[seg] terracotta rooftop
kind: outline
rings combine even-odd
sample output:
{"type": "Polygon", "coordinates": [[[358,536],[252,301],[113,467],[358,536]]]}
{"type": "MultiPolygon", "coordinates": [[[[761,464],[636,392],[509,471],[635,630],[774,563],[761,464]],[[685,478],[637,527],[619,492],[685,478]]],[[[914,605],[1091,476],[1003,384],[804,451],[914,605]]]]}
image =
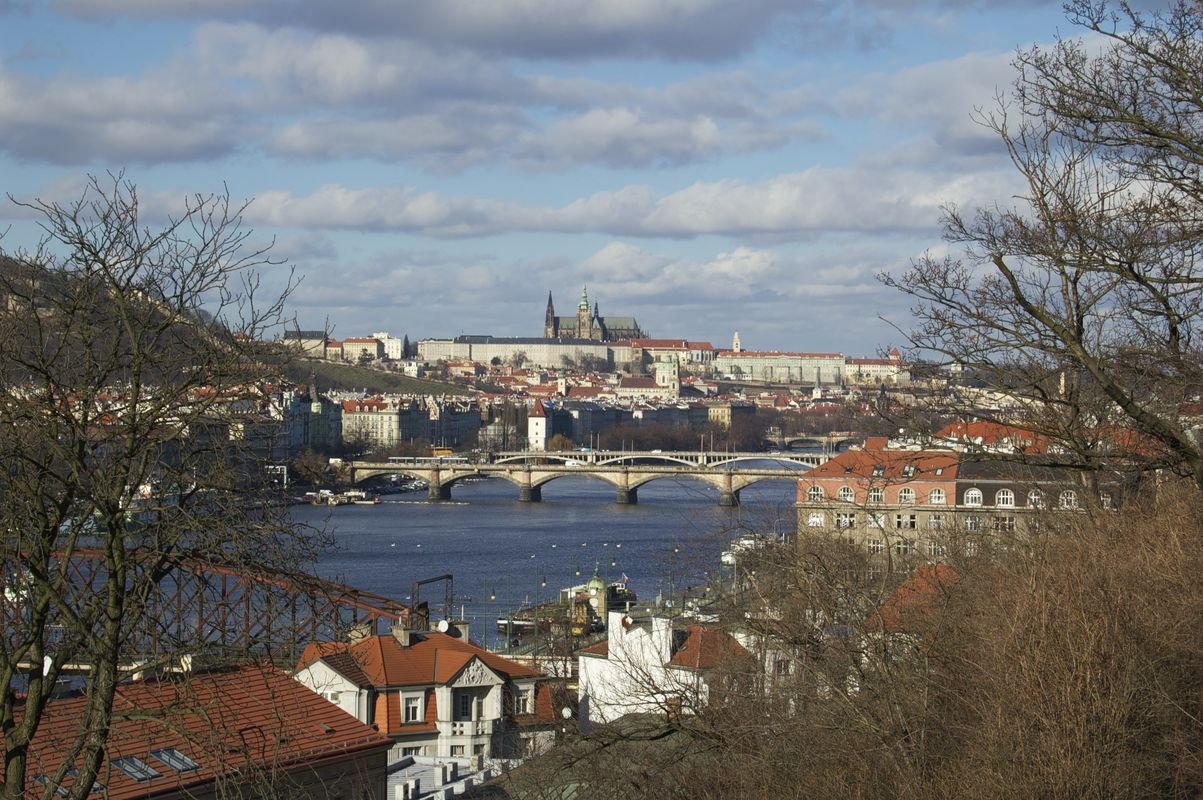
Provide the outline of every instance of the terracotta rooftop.
{"type": "MultiPolygon", "coordinates": [[[[377,688],[447,684],[474,658],[478,658],[492,670],[508,678],[531,678],[543,676],[540,671],[497,655],[457,637],[437,632],[412,633],[411,645],[403,647],[393,635],[374,635],[354,643],[341,642],[337,643],[321,642],[308,644],[297,664],[298,670],[321,658],[332,668],[337,669],[336,663],[329,660],[328,656],[350,655],[371,685],[377,688]]],[[[342,673],[354,681],[353,675],[342,673]]]]}
{"type": "Polygon", "coordinates": [[[955,452],[930,450],[925,451],[876,449],[866,449],[845,451],[821,465],[808,471],[801,480],[820,478],[878,479],[883,481],[928,480],[953,480],[956,476],[961,454],[955,452]]]}
{"type": "MultiPolygon", "coordinates": [[[[150,798],[191,789],[205,793],[216,779],[240,773],[253,781],[258,770],[307,768],[326,760],[387,749],[391,741],[272,666],[251,666],[225,672],[207,673],[120,685],[115,693],[113,722],[107,742],[105,760],[96,780],[109,799],[150,798]]],[[[85,714],[86,696],[50,701],[28,755],[29,797],[42,797],[48,790],[37,777],[55,775],[65,751],[74,742],[85,714]]],[[[70,788],[73,778],[67,777],[61,786],[70,788]]]]}
{"type": "Polygon", "coordinates": [[[938,614],[940,608],[949,591],[959,579],[959,575],[949,564],[921,564],[886,600],[874,615],[866,621],[866,629],[873,631],[883,631],[893,633],[917,633],[930,626],[938,614]]]}
{"type": "Polygon", "coordinates": [[[672,656],[670,664],[674,666],[700,670],[711,669],[721,664],[737,660],[752,659],[751,654],[726,632],[712,627],[697,625],[692,625],[687,629],[684,641],[672,656]]]}

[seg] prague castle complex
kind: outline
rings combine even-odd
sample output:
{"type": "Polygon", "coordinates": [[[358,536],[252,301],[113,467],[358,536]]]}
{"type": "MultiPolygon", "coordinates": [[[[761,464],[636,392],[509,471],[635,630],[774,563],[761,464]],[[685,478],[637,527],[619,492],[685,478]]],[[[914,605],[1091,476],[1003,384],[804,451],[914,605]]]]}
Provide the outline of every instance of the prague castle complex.
{"type": "Polygon", "coordinates": [[[587,287],[583,287],[581,298],[578,304],[575,316],[556,316],[551,293],[548,296],[543,337],[549,339],[575,339],[608,342],[647,338],[647,334],[642,331],[633,317],[601,317],[596,301],[591,310],[587,294],[587,287]]]}

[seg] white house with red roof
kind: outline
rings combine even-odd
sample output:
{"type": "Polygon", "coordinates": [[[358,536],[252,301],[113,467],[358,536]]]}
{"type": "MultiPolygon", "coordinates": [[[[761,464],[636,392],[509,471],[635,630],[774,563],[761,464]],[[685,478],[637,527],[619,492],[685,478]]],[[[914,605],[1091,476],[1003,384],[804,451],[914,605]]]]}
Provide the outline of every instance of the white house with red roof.
{"type": "Polygon", "coordinates": [[[754,664],[753,657],[729,634],[714,626],[694,624],[681,628],[665,617],[635,618],[621,611],[611,611],[608,616],[608,639],[578,653],[578,713],[581,724],[612,722],[628,714],[666,713],[670,714],[691,713],[710,700],[715,672],[719,667],[737,664],[746,667],[754,664]]]}
{"type": "Polygon", "coordinates": [[[521,755],[540,739],[554,719],[550,686],[541,671],[490,652],[453,633],[409,631],[399,627],[390,635],[368,635],[351,642],[310,643],[299,658],[294,678],[366,724],[374,726],[393,741],[392,759],[408,756],[512,758],[521,755]]]}

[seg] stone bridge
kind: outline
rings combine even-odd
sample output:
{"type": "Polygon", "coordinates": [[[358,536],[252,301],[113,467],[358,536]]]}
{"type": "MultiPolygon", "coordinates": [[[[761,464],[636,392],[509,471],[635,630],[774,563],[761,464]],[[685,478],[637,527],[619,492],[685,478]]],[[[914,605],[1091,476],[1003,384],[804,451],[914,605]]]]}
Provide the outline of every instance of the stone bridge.
{"type": "Polygon", "coordinates": [[[636,504],[639,487],[654,480],[692,478],[715,487],[719,492],[721,506],[739,505],[740,491],[750,485],[767,480],[797,479],[804,471],[796,467],[736,466],[742,462],[776,460],[812,467],[826,459],[815,454],[783,454],[779,455],[693,452],[623,452],[591,451],[502,454],[488,464],[455,457],[396,459],[385,462],[348,462],[346,466],[354,483],[377,475],[401,474],[428,482],[428,499],[435,501],[451,499],[451,486],[466,479],[484,476],[502,477],[517,486],[521,502],[539,502],[543,485],[565,476],[586,476],[614,485],[618,504],[636,504]]]}

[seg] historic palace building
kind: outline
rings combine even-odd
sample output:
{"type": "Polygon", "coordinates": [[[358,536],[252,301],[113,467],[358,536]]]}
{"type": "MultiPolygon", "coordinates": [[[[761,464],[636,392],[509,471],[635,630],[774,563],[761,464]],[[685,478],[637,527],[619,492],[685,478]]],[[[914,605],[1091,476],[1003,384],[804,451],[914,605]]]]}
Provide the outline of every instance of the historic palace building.
{"type": "Polygon", "coordinates": [[[583,287],[581,298],[578,304],[575,316],[556,316],[551,293],[549,292],[546,310],[543,338],[552,339],[576,339],[609,342],[622,340],[647,338],[647,334],[641,330],[633,317],[601,317],[596,301],[591,310],[587,293],[587,287],[583,287]]]}

